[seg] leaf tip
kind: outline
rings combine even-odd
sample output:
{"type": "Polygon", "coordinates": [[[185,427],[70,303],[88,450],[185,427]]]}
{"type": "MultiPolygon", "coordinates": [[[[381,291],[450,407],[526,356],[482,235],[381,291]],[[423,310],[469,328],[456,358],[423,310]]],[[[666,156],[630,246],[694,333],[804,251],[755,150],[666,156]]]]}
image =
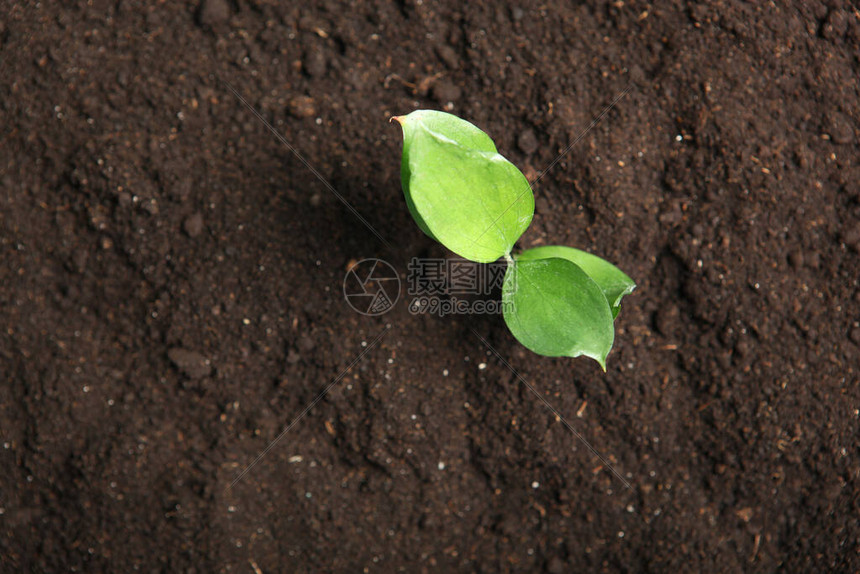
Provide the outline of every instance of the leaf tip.
{"type": "Polygon", "coordinates": [[[403,124],[403,116],[393,116],[389,119],[389,123],[395,122],[395,121],[402,126],[403,124]]]}
{"type": "Polygon", "coordinates": [[[584,355],[589,357],[596,361],[600,366],[604,374],[607,372],[607,359],[611,348],[604,353],[593,353],[595,354],[587,353],[583,353],[584,355]]]}

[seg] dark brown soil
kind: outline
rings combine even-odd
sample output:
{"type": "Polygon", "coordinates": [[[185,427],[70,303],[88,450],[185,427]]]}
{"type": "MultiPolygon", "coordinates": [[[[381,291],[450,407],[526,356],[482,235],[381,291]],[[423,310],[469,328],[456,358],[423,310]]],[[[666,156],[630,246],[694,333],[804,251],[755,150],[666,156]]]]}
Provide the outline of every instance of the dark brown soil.
{"type": "Polygon", "coordinates": [[[858,571],[860,355],[860,12],[847,1],[778,3],[630,1],[600,3],[322,2],[203,0],[201,4],[111,1],[4,3],[0,11],[1,206],[0,215],[0,435],[0,569],[4,572],[621,572],[858,571]],[[606,375],[593,361],[538,358],[514,341],[499,316],[413,316],[403,301],[381,318],[360,316],[345,303],[341,284],[350,261],[379,256],[404,273],[410,258],[447,256],[411,222],[399,185],[400,132],[387,118],[421,107],[447,108],[488,131],[506,156],[534,179],[627,87],[629,92],[536,185],[537,216],[520,246],[567,243],[613,260],[640,285],[624,302],[606,375]],[[229,82],[381,236],[381,241],[230,92],[229,82]],[[629,482],[629,489],[482,343],[482,336],[629,482]],[[273,442],[364,351],[360,359],[289,432],[273,442]],[[231,488],[233,481],[271,444],[270,451],[231,488]]]}

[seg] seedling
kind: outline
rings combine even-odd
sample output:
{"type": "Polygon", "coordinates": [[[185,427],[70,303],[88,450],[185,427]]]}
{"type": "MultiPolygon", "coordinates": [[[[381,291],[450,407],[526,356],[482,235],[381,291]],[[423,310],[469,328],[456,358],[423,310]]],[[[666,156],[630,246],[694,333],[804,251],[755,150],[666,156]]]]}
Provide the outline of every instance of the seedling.
{"type": "Polygon", "coordinates": [[[476,126],[451,114],[429,110],[417,110],[405,116],[391,118],[401,125],[404,138],[401,172],[402,185],[408,207],[417,224],[426,234],[463,258],[486,264],[504,256],[508,264],[502,290],[504,320],[517,340],[534,352],[545,356],[592,357],[605,370],[606,358],[614,342],[614,320],[619,311],[621,299],[635,288],[634,282],[614,265],[594,255],[566,246],[542,246],[511,256],[511,250],[530,224],[534,214],[534,197],[528,181],[518,168],[498,153],[492,140],[476,126]]]}

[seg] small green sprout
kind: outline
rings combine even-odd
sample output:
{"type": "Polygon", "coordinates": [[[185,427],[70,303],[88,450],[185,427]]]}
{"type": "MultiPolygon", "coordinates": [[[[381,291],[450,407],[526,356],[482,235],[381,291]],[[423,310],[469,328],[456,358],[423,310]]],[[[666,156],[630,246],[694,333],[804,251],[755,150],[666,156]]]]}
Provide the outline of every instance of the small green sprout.
{"type": "Polygon", "coordinates": [[[402,126],[404,141],[401,168],[402,184],[408,208],[421,230],[461,257],[480,263],[489,263],[504,257],[508,264],[502,290],[504,320],[517,340],[534,352],[545,356],[592,357],[605,369],[606,358],[614,342],[614,320],[619,311],[621,298],[635,288],[633,281],[615,266],[599,257],[570,247],[548,246],[532,248],[512,258],[511,250],[530,224],[534,214],[534,197],[528,182],[518,168],[498,153],[492,140],[476,126],[451,114],[429,110],[417,110],[407,115],[393,118],[402,126]]]}

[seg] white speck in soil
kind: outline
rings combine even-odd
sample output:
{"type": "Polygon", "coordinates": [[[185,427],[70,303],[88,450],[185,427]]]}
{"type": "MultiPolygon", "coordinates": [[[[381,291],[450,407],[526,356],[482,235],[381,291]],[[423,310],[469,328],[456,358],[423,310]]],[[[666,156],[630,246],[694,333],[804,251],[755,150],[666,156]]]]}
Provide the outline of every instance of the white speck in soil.
{"type": "Polygon", "coordinates": [[[486,363],[481,363],[478,365],[478,369],[481,370],[482,370],[486,369],[487,365],[486,363]]]}
{"type": "Polygon", "coordinates": [[[540,487],[540,483],[537,481],[533,481],[535,482],[532,482],[531,486],[533,489],[537,489],[540,487]]]}
{"type": "Polygon", "coordinates": [[[446,466],[444,462],[440,461],[437,466],[440,471],[445,469],[445,465],[446,466]]]}

